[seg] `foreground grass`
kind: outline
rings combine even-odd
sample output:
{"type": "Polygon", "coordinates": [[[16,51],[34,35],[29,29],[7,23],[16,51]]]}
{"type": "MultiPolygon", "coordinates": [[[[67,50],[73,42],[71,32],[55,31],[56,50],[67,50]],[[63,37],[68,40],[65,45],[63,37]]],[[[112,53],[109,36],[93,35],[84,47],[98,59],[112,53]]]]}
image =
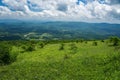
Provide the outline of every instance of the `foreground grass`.
{"type": "MultiPolygon", "coordinates": [[[[105,44],[107,43],[98,42],[98,46],[94,46],[93,47],[92,42],[89,41],[87,44],[83,42],[84,43],[74,43],[77,47],[76,51],[73,51],[69,49],[71,43],[65,43],[65,49],[63,50],[59,50],[59,48],[60,44],[48,44],[43,48],[41,49],[37,48],[37,50],[32,52],[28,52],[20,53],[19,54],[17,58],[17,61],[7,66],[1,66],[0,69],[0,80],[120,80],[120,76],[119,78],[120,72],[120,59],[119,50],[115,51],[114,47],[110,47],[105,44]]],[[[13,52],[14,51],[19,51],[18,48],[14,48],[13,52]]]]}

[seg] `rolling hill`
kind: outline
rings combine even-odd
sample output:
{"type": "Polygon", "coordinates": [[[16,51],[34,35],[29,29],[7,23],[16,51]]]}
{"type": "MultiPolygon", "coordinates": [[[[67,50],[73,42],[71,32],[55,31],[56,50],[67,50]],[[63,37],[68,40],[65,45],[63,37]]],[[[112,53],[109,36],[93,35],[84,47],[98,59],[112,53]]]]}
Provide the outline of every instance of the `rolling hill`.
{"type": "Polygon", "coordinates": [[[76,22],[43,22],[35,21],[37,22],[27,21],[18,21],[20,20],[13,21],[15,20],[11,21],[8,20],[7,22],[1,21],[0,22],[0,40],[14,40],[25,39],[29,39],[46,40],[54,40],[71,39],[90,39],[88,40],[97,39],[103,39],[107,38],[111,36],[116,36],[120,37],[120,24],[116,24],[100,23],[92,23],[76,22]]]}

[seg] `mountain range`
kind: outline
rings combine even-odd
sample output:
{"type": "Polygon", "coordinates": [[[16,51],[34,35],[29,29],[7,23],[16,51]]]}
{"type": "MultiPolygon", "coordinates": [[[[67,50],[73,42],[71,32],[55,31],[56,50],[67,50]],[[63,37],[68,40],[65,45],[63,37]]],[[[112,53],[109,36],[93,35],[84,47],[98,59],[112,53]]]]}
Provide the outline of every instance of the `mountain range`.
{"type": "Polygon", "coordinates": [[[0,40],[14,40],[29,39],[46,40],[53,40],[70,39],[85,39],[89,40],[98,39],[105,39],[111,36],[116,36],[120,37],[120,24],[116,24],[102,23],[93,23],[77,22],[66,22],[56,21],[52,22],[38,21],[26,21],[16,20],[12,19],[14,20],[0,20],[0,40]]]}

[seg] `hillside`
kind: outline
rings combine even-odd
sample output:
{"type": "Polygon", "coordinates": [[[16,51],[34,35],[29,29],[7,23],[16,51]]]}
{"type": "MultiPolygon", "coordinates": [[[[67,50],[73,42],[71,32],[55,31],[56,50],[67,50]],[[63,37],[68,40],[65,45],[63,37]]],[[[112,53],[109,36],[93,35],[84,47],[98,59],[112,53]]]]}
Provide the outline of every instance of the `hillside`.
{"type": "Polygon", "coordinates": [[[13,21],[15,20],[11,21],[8,20],[7,22],[1,21],[0,22],[0,40],[19,40],[24,39],[31,40],[29,39],[46,40],[55,40],[72,39],[85,39],[89,40],[98,39],[105,39],[111,36],[116,36],[120,37],[120,24],[115,24],[99,23],[91,23],[75,22],[42,22],[38,21],[34,22],[30,21],[18,21],[20,20],[13,21]]]}
{"type": "MultiPolygon", "coordinates": [[[[23,50],[24,48],[19,47],[16,45],[12,47],[12,53],[14,53],[18,54],[16,61],[11,64],[4,66],[0,66],[0,80],[24,80],[118,80],[120,79],[119,75],[120,75],[119,69],[120,71],[120,53],[119,47],[118,49],[115,49],[115,47],[109,45],[107,41],[103,42],[105,41],[76,41],[78,42],[73,42],[63,43],[59,42],[55,43],[49,43],[44,46],[45,47],[40,47],[38,41],[35,45],[35,51],[25,52],[23,50]]],[[[28,46],[28,45],[23,42],[23,44],[28,46]]]]}

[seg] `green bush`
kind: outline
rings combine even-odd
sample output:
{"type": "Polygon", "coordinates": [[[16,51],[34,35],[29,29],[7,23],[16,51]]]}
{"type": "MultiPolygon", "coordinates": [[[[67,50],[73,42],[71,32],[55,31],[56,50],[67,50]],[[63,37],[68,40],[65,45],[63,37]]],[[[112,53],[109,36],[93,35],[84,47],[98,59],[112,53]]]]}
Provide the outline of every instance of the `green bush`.
{"type": "Polygon", "coordinates": [[[84,41],[85,40],[81,39],[80,42],[83,43],[84,41]]]}
{"type": "Polygon", "coordinates": [[[112,37],[109,39],[110,43],[112,43],[113,46],[118,46],[120,41],[118,37],[112,37]]]}
{"type": "Polygon", "coordinates": [[[93,46],[97,46],[98,44],[95,40],[93,43],[93,46]]]}
{"type": "Polygon", "coordinates": [[[101,63],[102,66],[104,66],[102,72],[103,70],[104,75],[109,76],[110,76],[111,73],[116,74],[118,74],[116,72],[120,70],[120,53],[119,52],[117,53],[112,54],[114,53],[112,53],[108,55],[107,56],[101,63]]]}
{"type": "Polygon", "coordinates": [[[72,52],[73,54],[77,52],[77,46],[73,43],[69,45],[70,47],[69,49],[71,54],[72,52]]]}
{"type": "Polygon", "coordinates": [[[89,42],[85,41],[86,44],[89,42]]]}
{"type": "Polygon", "coordinates": [[[63,59],[65,60],[70,58],[70,55],[66,54],[65,54],[63,59]]]}
{"type": "Polygon", "coordinates": [[[106,41],[102,40],[100,41],[104,43],[106,41]]]}
{"type": "Polygon", "coordinates": [[[26,49],[26,51],[35,51],[35,46],[30,45],[30,47],[29,45],[26,49]]]}
{"type": "Polygon", "coordinates": [[[76,40],[76,43],[79,43],[79,40],[76,40]]]}
{"type": "Polygon", "coordinates": [[[60,44],[59,50],[64,50],[64,44],[60,44]]]}
{"type": "Polygon", "coordinates": [[[21,48],[24,50],[21,52],[30,51],[35,51],[35,45],[28,45],[30,44],[26,45],[21,46],[21,48]]]}
{"type": "Polygon", "coordinates": [[[44,45],[44,43],[40,43],[40,48],[44,48],[45,43],[44,45]]]}
{"type": "Polygon", "coordinates": [[[115,50],[118,50],[116,51],[120,50],[120,46],[115,46],[115,50]]]}
{"type": "Polygon", "coordinates": [[[11,58],[10,53],[11,47],[7,45],[3,44],[4,45],[0,45],[0,65],[5,64],[9,64],[11,62],[11,58]]]}
{"type": "Polygon", "coordinates": [[[24,45],[20,47],[24,50],[26,49],[26,46],[24,45]]]}
{"type": "Polygon", "coordinates": [[[10,62],[15,62],[17,58],[18,54],[19,53],[13,52],[15,53],[11,53],[10,56],[10,62]]]}

